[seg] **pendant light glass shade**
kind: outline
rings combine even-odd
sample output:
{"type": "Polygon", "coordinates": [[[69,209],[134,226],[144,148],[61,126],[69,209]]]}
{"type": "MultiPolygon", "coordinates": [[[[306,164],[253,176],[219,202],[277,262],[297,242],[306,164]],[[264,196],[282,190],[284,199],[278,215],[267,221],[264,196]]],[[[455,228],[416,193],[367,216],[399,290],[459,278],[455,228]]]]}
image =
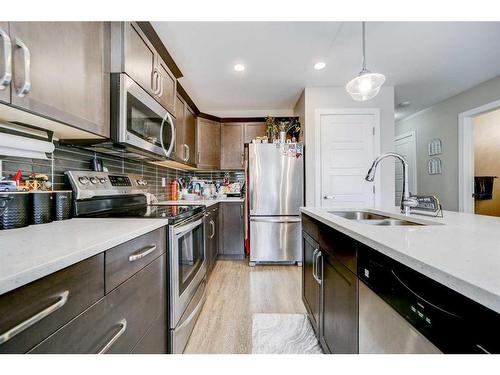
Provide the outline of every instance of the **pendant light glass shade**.
{"type": "Polygon", "coordinates": [[[372,73],[368,70],[364,70],[356,77],[347,83],[346,88],[347,92],[351,95],[352,99],[356,101],[364,101],[369,100],[375,97],[379,92],[381,87],[385,81],[385,75],[377,73],[372,73]]]}
{"type": "Polygon", "coordinates": [[[349,81],[346,86],[346,90],[351,96],[354,101],[365,101],[374,98],[379,92],[381,87],[385,81],[385,75],[378,73],[373,73],[366,69],[365,48],[365,22],[362,22],[362,53],[363,57],[362,64],[362,69],[358,76],[349,81]]]}

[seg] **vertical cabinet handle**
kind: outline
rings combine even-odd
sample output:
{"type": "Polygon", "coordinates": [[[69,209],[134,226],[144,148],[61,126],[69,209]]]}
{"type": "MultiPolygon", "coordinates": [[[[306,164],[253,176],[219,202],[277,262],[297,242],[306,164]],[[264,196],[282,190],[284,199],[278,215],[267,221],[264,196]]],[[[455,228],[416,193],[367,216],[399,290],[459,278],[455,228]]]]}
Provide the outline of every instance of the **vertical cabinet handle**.
{"type": "Polygon", "coordinates": [[[159,77],[159,73],[157,69],[155,68],[154,67],[152,74],[151,88],[154,95],[158,95],[160,91],[159,77]]]}
{"type": "Polygon", "coordinates": [[[24,331],[64,306],[67,302],[69,294],[68,289],[58,295],[58,300],[53,304],[22,322],[9,330],[0,335],[0,345],[8,341],[18,334],[24,331]]]}
{"type": "Polygon", "coordinates": [[[323,284],[322,283],[322,274],[321,277],[318,273],[318,262],[319,260],[322,256],[322,252],[319,250],[316,257],[316,280],[319,285],[323,284]]]}
{"type": "Polygon", "coordinates": [[[313,253],[312,258],[312,271],[313,277],[317,282],[316,269],[316,256],[319,250],[320,249],[316,248],[313,253]]]}
{"type": "Polygon", "coordinates": [[[189,145],[185,144],[186,150],[186,157],[185,161],[188,162],[190,157],[190,149],[189,145]]]}
{"type": "Polygon", "coordinates": [[[31,56],[29,48],[26,45],[20,38],[16,38],[16,46],[22,49],[24,58],[24,82],[22,86],[17,90],[17,96],[22,98],[28,94],[31,88],[31,80],[30,76],[31,68],[31,56]]]}
{"type": "Polygon", "coordinates": [[[127,323],[126,319],[121,319],[118,323],[120,327],[119,331],[113,336],[101,350],[99,350],[98,354],[102,354],[106,353],[119,338],[119,337],[123,335],[127,328],[127,323]]]}
{"type": "Polygon", "coordinates": [[[211,240],[215,235],[215,224],[213,220],[210,220],[210,224],[212,228],[212,233],[210,237],[211,240]]]}
{"type": "Polygon", "coordinates": [[[3,62],[4,68],[4,73],[0,80],[0,91],[8,87],[12,79],[12,58],[11,39],[7,33],[4,29],[0,28],[0,36],[3,41],[4,63],[3,62]]]}

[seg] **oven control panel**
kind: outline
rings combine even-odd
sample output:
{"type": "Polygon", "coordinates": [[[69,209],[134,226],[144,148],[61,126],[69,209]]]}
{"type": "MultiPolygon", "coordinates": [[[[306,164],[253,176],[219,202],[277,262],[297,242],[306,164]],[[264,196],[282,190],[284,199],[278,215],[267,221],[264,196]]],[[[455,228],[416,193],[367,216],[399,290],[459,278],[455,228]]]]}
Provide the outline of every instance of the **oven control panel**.
{"type": "Polygon", "coordinates": [[[105,172],[81,171],[67,171],[66,174],[71,184],[77,200],[92,198],[98,196],[106,196],[130,194],[138,194],[148,192],[148,182],[143,176],[131,174],[124,174],[105,172]]]}

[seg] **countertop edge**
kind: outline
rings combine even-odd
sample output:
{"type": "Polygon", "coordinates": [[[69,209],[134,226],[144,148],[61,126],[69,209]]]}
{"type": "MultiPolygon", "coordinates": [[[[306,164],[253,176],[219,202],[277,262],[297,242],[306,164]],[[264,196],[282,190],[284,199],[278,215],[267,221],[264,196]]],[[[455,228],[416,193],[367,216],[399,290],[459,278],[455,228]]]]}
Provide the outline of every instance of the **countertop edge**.
{"type": "MultiPolygon", "coordinates": [[[[56,258],[48,262],[38,264],[36,267],[28,268],[19,273],[11,275],[8,278],[0,279],[0,296],[11,291],[59,271],[91,257],[104,252],[112,248],[142,235],[150,232],[167,225],[169,221],[155,219],[155,221],[126,234],[117,236],[106,241],[98,244],[81,249],[75,252],[69,253],[67,256],[56,258]]],[[[92,219],[83,219],[87,221],[92,219]]]]}
{"type": "Polygon", "coordinates": [[[478,286],[449,274],[433,266],[405,254],[395,249],[379,243],[365,236],[345,227],[338,223],[333,222],[310,210],[306,207],[302,207],[299,211],[333,228],[397,261],[432,279],[478,303],[500,314],[500,303],[498,296],[478,286]]]}

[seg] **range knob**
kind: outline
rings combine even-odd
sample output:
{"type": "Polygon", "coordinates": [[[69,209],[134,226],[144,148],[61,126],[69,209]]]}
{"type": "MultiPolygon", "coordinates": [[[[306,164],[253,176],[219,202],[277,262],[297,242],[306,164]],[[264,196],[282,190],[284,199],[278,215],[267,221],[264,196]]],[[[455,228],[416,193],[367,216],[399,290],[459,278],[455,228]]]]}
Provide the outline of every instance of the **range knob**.
{"type": "Polygon", "coordinates": [[[96,184],[100,182],[99,181],[97,177],[90,177],[90,181],[92,184],[96,184]]]}
{"type": "Polygon", "coordinates": [[[82,176],[78,178],[78,180],[82,185],[86,185],[90,182],[88,177],[84,176],[82,176]]]}
{"type": "Polygon", "coordinates": [[[107,182],[107,178],[105,177],[101,177],[100,179],[99,177],[99,181],[101,184],[105,184],[107,182]]]}

